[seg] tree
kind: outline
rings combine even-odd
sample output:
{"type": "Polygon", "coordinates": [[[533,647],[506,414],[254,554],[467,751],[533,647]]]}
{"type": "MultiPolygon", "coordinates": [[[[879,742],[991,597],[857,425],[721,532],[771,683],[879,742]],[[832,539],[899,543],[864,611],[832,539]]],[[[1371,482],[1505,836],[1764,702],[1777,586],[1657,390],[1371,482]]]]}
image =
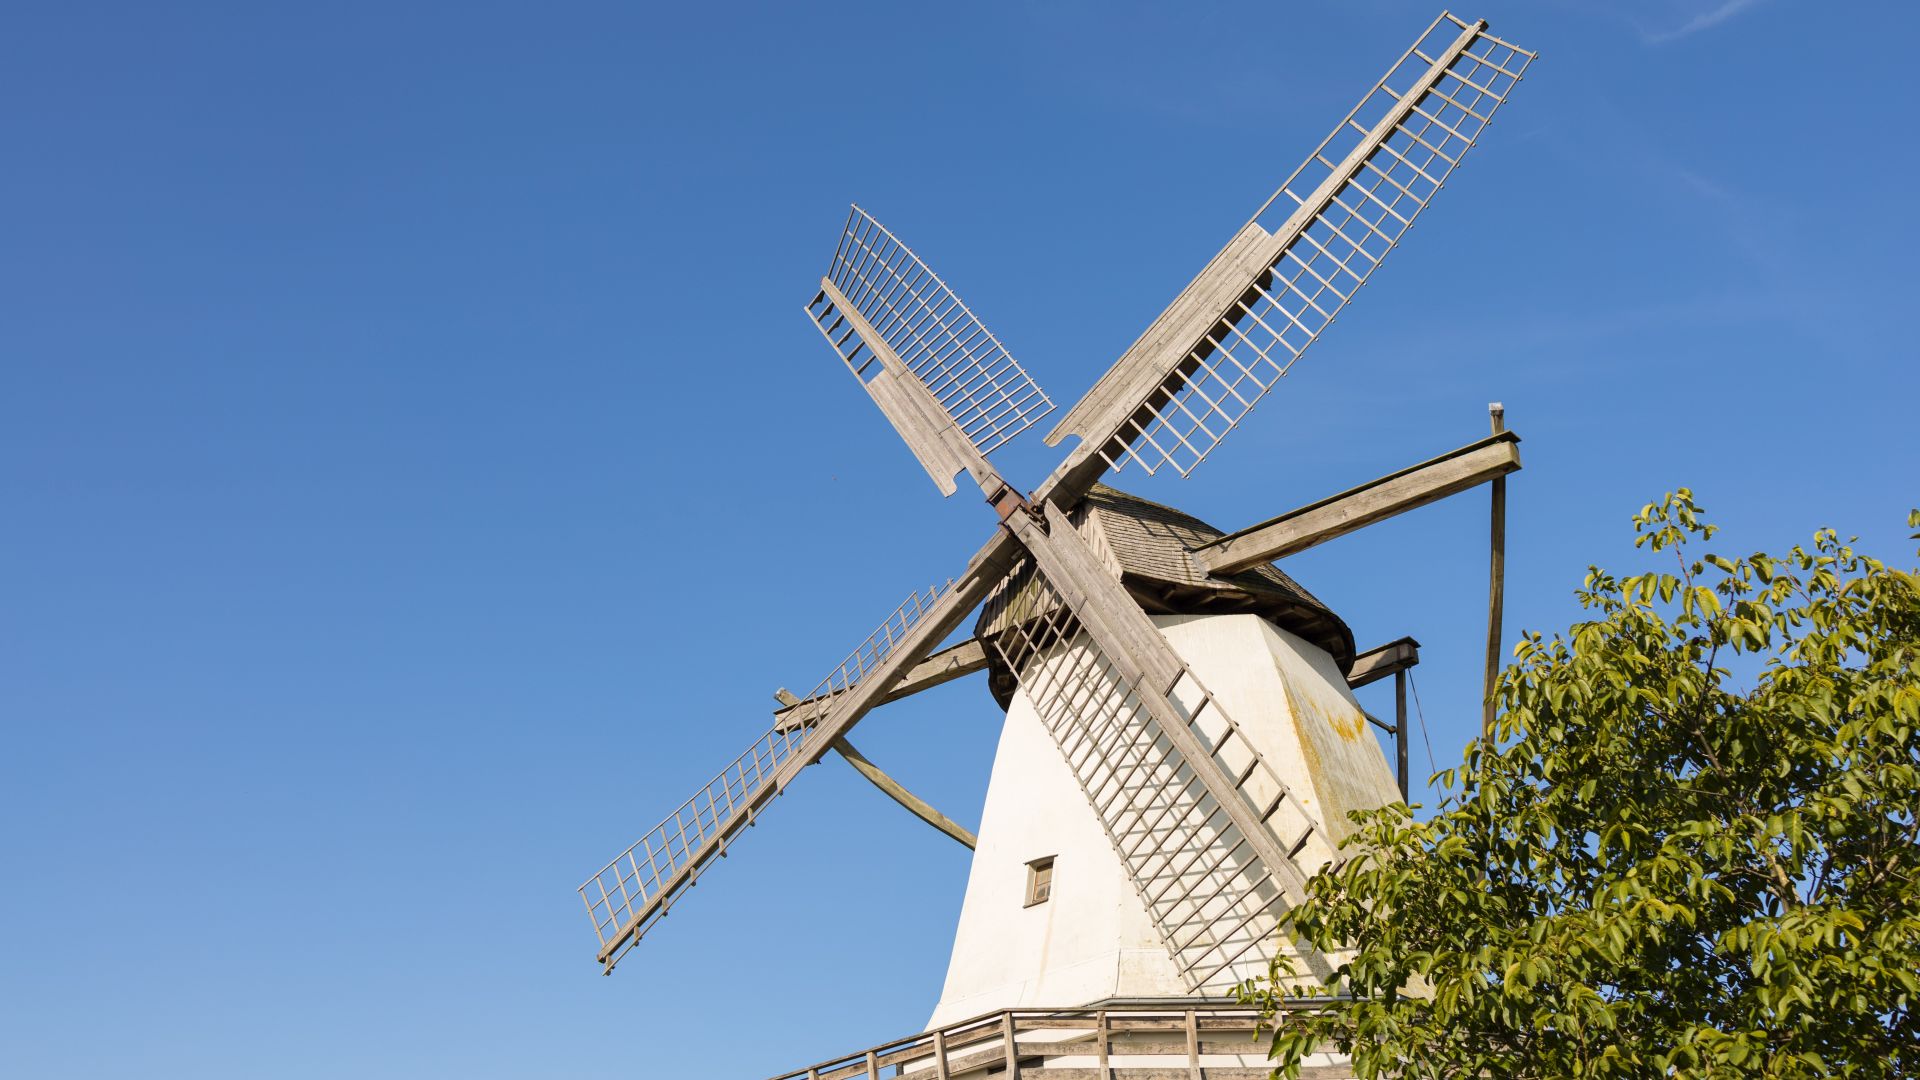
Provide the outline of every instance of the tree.
{"type": "Polygon", "coordinates": [[[1490,743],[1471,743],[1460,766],[1435,778],[1449,794],[1425,823],[1398,805],[1354,815],[1359,827],[1338,864],[1315,876],[1287,931],[1343,961],[1331,985],[1302,990],[1284,965],[1242,990],[1274,1019],[1276,1075],[1297,1076],[1304,1055],[1317,1049],[1348,1053],[1359,1077],[1920,1076],[1920,739],[1920,578],[1858,554],[1828,529],[1781,557],[1688,556],[1715,533],[1684,488],[1635,517],[1636,545],[1674,556],[1674,570],[1619,578],[1594,567],[1576,597],[1594,617],[1549,640],[1527,633],[1495,688],[1501,711],[1490,743]],[[1304,992],[1332,994],[1319,1009],[1279,1011],[1283,1001],[1304,992]]]}

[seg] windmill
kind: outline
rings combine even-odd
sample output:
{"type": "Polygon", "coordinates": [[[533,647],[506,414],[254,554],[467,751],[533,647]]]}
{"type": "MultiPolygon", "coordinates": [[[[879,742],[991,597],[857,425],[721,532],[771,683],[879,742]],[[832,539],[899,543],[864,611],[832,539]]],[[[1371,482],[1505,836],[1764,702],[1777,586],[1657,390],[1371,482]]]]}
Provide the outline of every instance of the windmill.
{"type": "Polygon", "coordinates": [[[693,797],[579,888],[609,972],[810,765],[836,752],[908,808],[976,852],[946,991],[935,1019],[1018,1005],[1164,996],[1217,997],[1266,967],[1280,943],[1277,925],[1316,869],[1335,858],[1347,808],[1405,796],[1405,712],[1398,715],[1399,787],[1349,688],[1403,670],[1418,659],[1410,638],[1358,656],[1348,627],[1271,560],[1517,470],[1517,438],[1496,425],[1493,437],[1233,534],[1104,485],[1110,473],[1192,472],[1328,328],[1435,197],[1535,56],[1444,12],[1046,436],[1048,446],[1079,440],[1041,485],[1024,493],[1004,479],[987,456],[1050,413],[1054,404],[947,284],[873,217],[856,205],[806,313],[946,496],[964,472],[995,515],[983,545],[954,579],[910,597],[806,696],[781,691],[772,726],[693,797]],[[850,730],[877,706],[980,670],[1008,715],[978,838],[900,786],[850,745],[850,730]],[[1002,902],[1015,891],[1013,910],[1081,904],[1045,944],[1054,961],[1021,973],[1000,962],[1024,951],[1002,902]],[[940,648],[977,611],[972,635],[940,648]]]}

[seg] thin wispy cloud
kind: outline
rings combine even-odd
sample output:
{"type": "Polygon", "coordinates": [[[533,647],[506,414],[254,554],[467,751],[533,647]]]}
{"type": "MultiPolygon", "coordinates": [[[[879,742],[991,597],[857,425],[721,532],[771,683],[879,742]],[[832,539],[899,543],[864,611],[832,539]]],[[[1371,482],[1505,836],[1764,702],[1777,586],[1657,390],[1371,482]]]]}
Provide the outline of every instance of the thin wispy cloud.
{"type": "Polygon", "coordinates": [[[1648,45],[1663,45],[1714,28],[1734,18],[1746,10],[1757,5],[1762,0],[1725,0],[1719,6],[1695,16],[1678,27],[1664,31],[1650,31],[1642,29],[1642,36],[1648,45]]]}

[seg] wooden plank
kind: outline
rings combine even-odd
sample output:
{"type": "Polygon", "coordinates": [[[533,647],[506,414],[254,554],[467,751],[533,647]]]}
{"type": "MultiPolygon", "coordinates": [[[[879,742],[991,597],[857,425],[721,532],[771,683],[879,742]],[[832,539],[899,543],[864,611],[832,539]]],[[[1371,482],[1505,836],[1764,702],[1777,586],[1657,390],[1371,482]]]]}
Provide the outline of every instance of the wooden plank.
{"type": "Polygon", "coordinates": [[[1411,637],[1404,637],[1359,654],[1346,677],[1350,688],[1357,689],[1419,664],[1419,642],[1411,637]]]}
{"type": "Polygon", "coordinates": [[[1517,434],[1503,431],[1489,438],[1214,540],[1192,553],[1212,574],[1228,574],[1290,555],[1521,469],[1517,434]]]}
{"type": "MultiPolygon", "coordinates": [[[[1491,742],[1496,710],[1494,688],[1499,667],[1503,614],[1506,490],[1504,475],[1493,482],[1491,492],[1489,603],[1485,679],[1483,693],[1483,742],[1491,742]]],[[[1489,404],[1490,420],[1495,439],[1505,432],[1504,409],[1499,402],[1489,404]]]]}
{"type": "Polygon", "coordinates": [[[1395,671],[1396,724],[1395,729],[1396,763],[1396,775],[1403,802],[1410,800],[1408,757],[1408,726],[1406,704],[1406,669],[1395,671]]]}
{"type": "Polygon", "coordinates": [[[976,836],[909,791],[857,751],[849,741],[843,737],[834,741],[833,747],[859,773],[895,801],[918,817],[971,850],[977,847],[976,836]]]}
{"type": "MultiPolygon", "coordinates": [[[[972,638],[933,654],[908,671],[881,701],[882,705],[985,669],[987,662],[983,644],[972,638]]],[[[782,706],[774,712],[783,729],[815,719],[825,710],[819,704],[831,700],[831,696],[803,700],[782,688],[774,694],[782,706]]]]}

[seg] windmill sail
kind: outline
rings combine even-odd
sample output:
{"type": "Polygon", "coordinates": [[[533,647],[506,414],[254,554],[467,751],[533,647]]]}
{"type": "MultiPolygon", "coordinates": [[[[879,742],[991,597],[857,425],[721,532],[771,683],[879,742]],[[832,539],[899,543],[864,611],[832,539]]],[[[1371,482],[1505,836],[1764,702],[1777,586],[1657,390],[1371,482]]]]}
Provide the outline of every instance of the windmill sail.
{"type": "Polygon", "coordinates": [[[1152,669],[1145,657],[1121,664],[1089,635],[1069,602],[1030,558],[988,599],[980,632],[1018,681],[1092,808],[1189,989],[1225,994],[1271,959],[1280,919],[1311,872],[1335,856],[1334,843],[1184,662],[1163,693],[1129,670],[1152,669]],[[1204,763],[1185,757],[1148,702],[1161,693],[1207,755],[1204,763]],[[1226,797],[1244,805],[1229,809],[1211,789],[1202,772],[1226,779],[1226,797]],[[1245,821],[1263,835],[1249,835],[1245,821]]]}
{"type": "Polygon", "coordinates": [[[1083,441],[1047,486],[1048,498],[1069,506],[1104,471],[1136,463],[1150,474],[1168,466],[1187,476],[1325,331],[1432,200],[1522,77],[1534,54],[1487,34],[1484,21],[1470,24],[1444,13],[1389,71],[1047,437],[1050,446],[1075,433],[1083,441]]]}
{"type": "Polygon", "coordinates": [[[887,688],[928,653],[977,605],[995,580],[1004,541],[997,536],[975,560],[959,588],[954,582],[912,596],[809,695],[815,704],[804,717],[784,716],[756,742],[653,829],[585,881],[578,889],[599,940],[598,958],[608,970],[665,914],[676,900],[805,766],[819,760],[864,714],[881,701],[887,688]]]}
{"type": "Polygon", "coordinates": [[[1053,403],[997,339],[947,285],[923,261],[862,209],[855,205],[820,290],[806,308],[810,318],[896,426],[946,495],[955,491],[951,476],[968,467],[985,481],[982,458],[1051,412],[1053,403]],[[927,395],[922,398],[898,385],[900,379],[912,379],[927,395]],[[925,416],[919,408],[922,402],[938,410],[941,417],[925,416]],[[955,435],[966,444],[965,449],[949,441],[955,435]]]}

